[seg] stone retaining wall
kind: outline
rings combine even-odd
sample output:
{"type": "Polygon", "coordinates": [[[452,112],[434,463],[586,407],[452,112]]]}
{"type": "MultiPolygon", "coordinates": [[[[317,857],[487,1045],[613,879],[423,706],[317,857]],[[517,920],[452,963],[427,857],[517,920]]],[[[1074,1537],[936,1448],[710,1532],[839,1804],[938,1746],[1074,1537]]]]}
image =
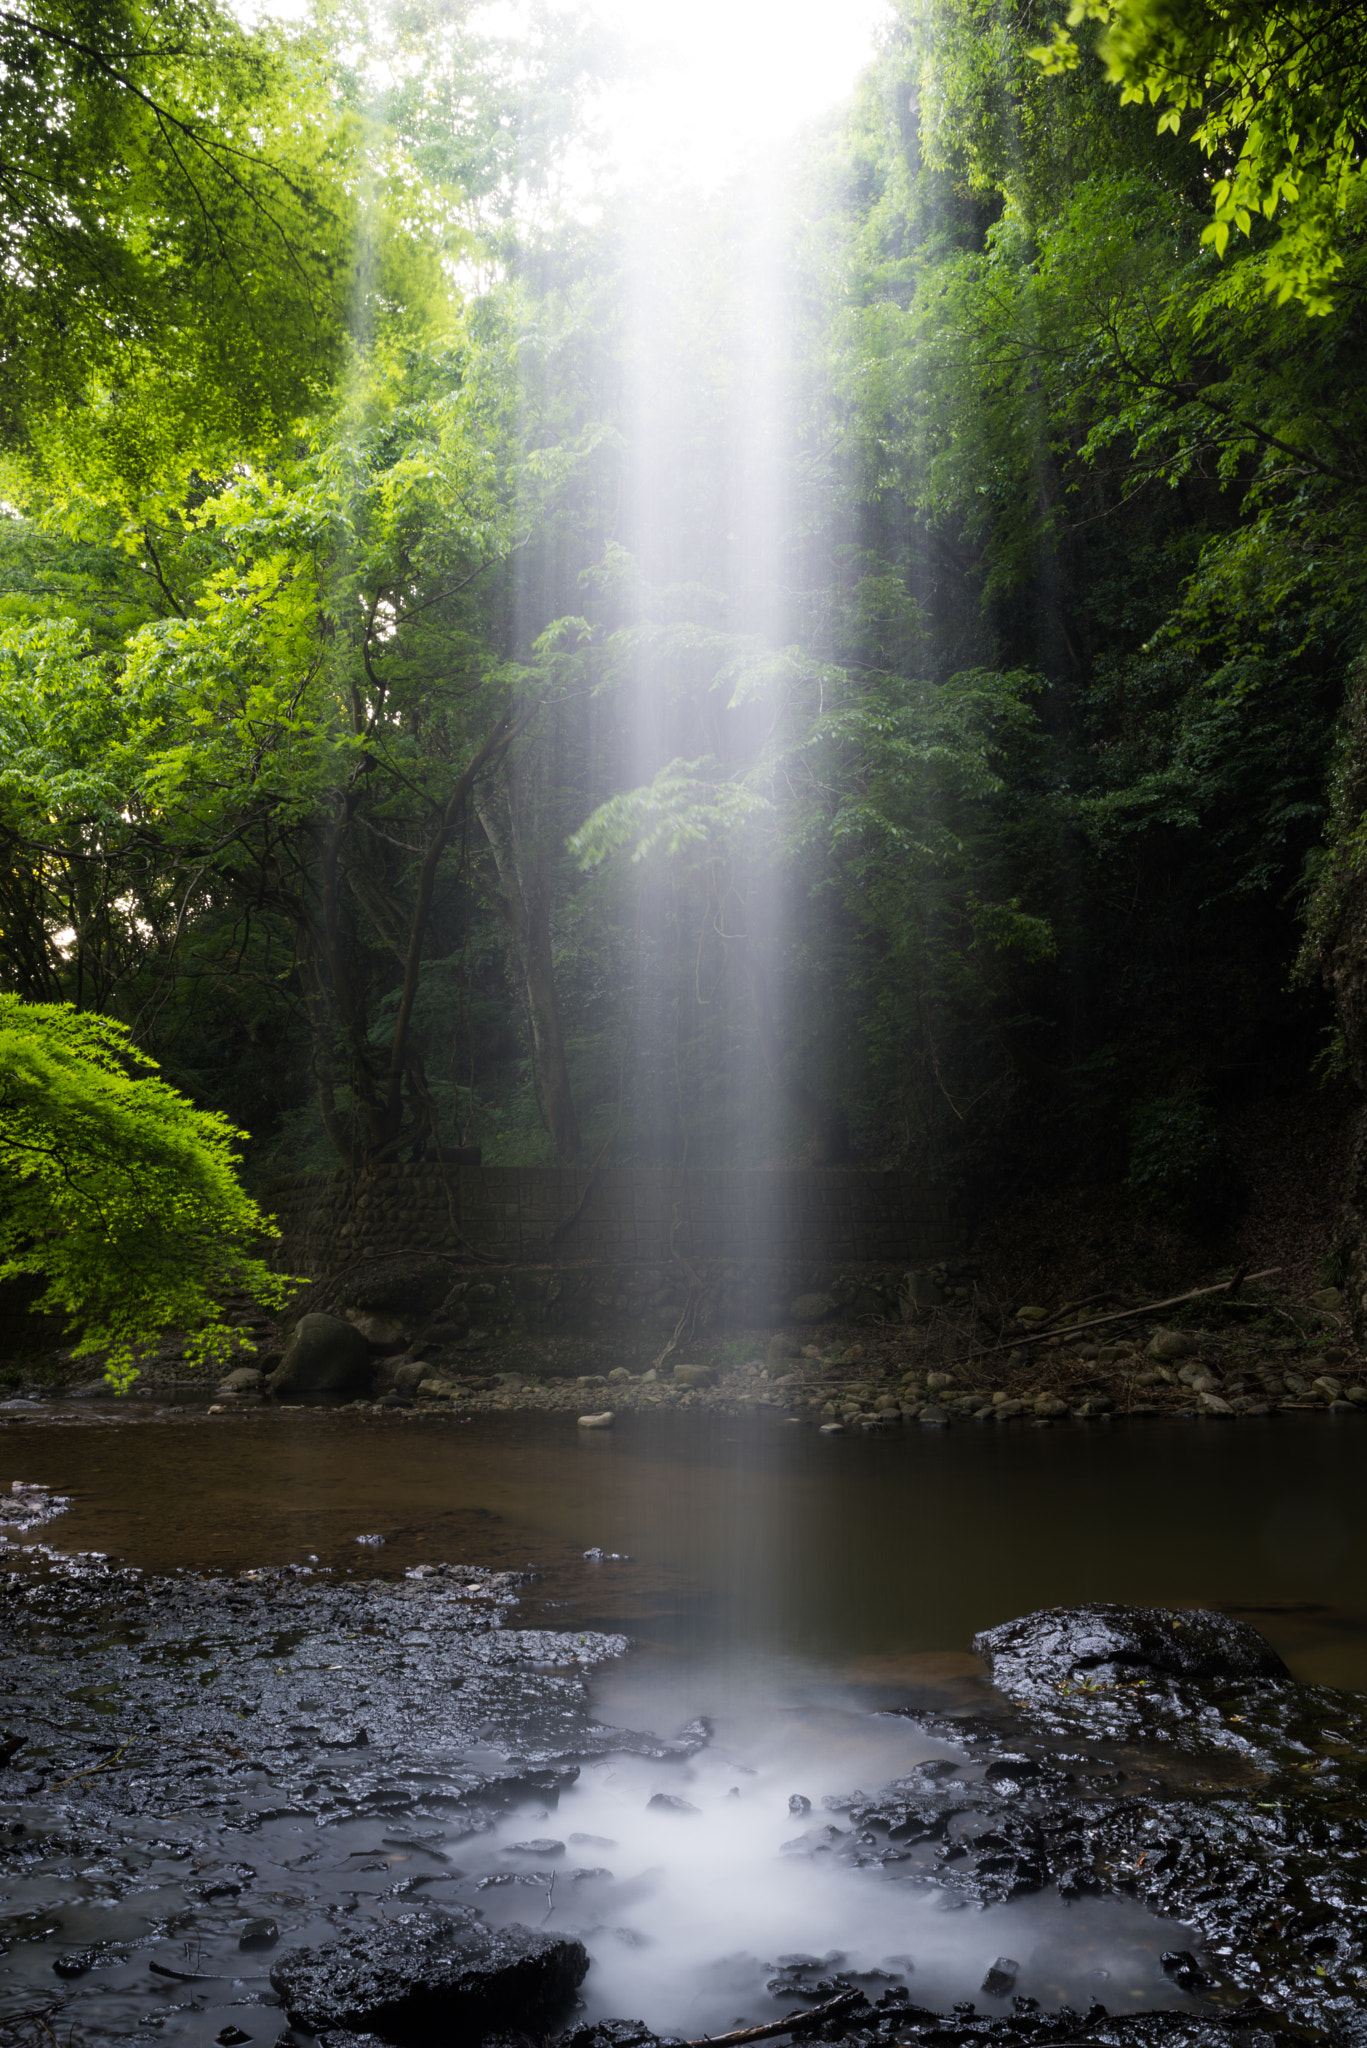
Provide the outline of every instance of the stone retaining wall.
{"type": "Polygon", "coordinates": [[[360,1260],[399,1253],[434,1252],[519,1266],[601,1263],[615,1267],[718,1260],[787,1267],[930,1264],[952,1253],[960,1236],[948,1203],[916,1175],[843,1169],[810,1170],[609,1168],[598,1171],[523,1167],[448,1167],[425,1163],[388,1166],[366,1177],[298,1176],[275,1183],[262,1199],[285,1233],[272,1253],[279,1268],[315,1277],[342,1270],[360,1260]]]}

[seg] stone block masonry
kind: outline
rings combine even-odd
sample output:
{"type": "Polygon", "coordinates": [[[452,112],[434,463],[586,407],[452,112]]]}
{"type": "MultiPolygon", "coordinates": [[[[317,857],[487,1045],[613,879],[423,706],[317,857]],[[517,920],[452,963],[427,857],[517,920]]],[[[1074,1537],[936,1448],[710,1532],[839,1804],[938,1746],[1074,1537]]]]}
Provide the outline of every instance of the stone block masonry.
{"type": "Polygon", "coordinates": [[[318,1279],[364,1260],[404,1253],[428,1253],[517,1267],[602,1265],[609,1268],[739,1262],[770,1268],[799,1269],[932,1263],[952,1254],[962,1236],[948,1201],[915,1174],[844,1169],[788,1170],[738,1169],[459,1167],[423,1162],[385,1166],[364,1177],[312,1175],[283,1179],[264,1191],[263,1203],[284,1231],[272,1254],[279,1268],[318,1279]]]}

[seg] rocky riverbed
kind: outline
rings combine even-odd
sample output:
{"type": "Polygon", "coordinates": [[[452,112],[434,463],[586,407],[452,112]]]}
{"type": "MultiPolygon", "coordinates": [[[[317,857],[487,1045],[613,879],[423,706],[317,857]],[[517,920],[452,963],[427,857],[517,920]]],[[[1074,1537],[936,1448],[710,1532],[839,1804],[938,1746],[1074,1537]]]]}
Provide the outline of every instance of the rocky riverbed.
{"type": "MultiPolygon", "coordinates": [[[[660,1737],[602,1725],[591,1709],[591,1672],[627,1648],[621,1636],[518,1627],[520,1575],[464,1566],[423,1567],[400,1581],[346,1579],[294,1569],[161,1577],[12,1545],[1,1600],[6,1818],[0,1841],[0,2038],[36,2044],[76,2028],[81,2039],[342,2048],[359,2036],[402,2046],[447,2031],[473,2043],[562,2037],[566,2048],[619,2048],[656,2039],[636,2021],[576,2025],[573,2002],[589,1961],[579,1940],[555,1932],[547,1873],[514,1861],[486,1913],[475,1852],[509,1810],[536,1803],[549,1838],[557,1806],[584,1767],[626,1754],[685,1772],[712,1740],[705,1722],[660,1737]]],[[[915,1717],[935,1757],[882,1789],[851,1789],[795,1816],[782,1852],[901,1872],[969,1909],[1045,1894],[1138,1899],[1174,1924],[1164,1964],[1173,2011],[1044,2011],[1010,1995],[1013,1963],[1000,1957],[983,1983],[987,2010],[926,2011],[903,1971],[852,1972],[837,1953],[772,1955],[764,2002],[775,2017],[831,2005],[812,2033],[829,2042],[1220,2042],[1331,2041],[1358,2048],[1367,2035],[1367,1715],[1361,1695],[1294,1683],[1257,1632],[1222,1615],[1089,1607],[1032,1615],[977,1639],[991,1678],[958,1712],[915,1717]]],[[[572,1884],[577,1856],[591,1885],[608,1877],[572,1838],[521,1843],[572,1884]]]]}
{"type": "MultiPolygon", "coordinates": [[[[1212,1421],[1320,1410],[1367,1414],[1367,1370],[1340,1293],[1330,1287],[1297,1299],[1264,1282],[1144,1313],[1101,1301],[1008,1307],[944,1272],[929,1280],[930,1306],[917,1298],[923,1275],[908,1274],[900,1321],[880,1315],[850,1322],[832,1297],[808,1296],[793,1304],[804,1316],[777,1330],[671,1332],[663,1342],[623,1328],[569,1337],[454,1325],[427,1269],[398,1265],[390,1276],[367,1275],[364,1294],[382,1306],[307,1309],[284,1327],[241,1310],[242,1363],[224,1378],[185,1377],[174,1340],[144,1359],[138,1393],[215,1395],[224,1410],[268,1398],[287,1406],[322,1395],[388,1408],[421,1408],[467,1414],[540,1409],[598,1416],[663,1409],[773,1409],[833,1433],[967,1422],[1045,1426],[1054,1421],[1184,1413],[1212,1421]]],[[[8,1369],[12,1391],[97,1396],[106,1391],[87,1366],[60,1356],[8,1369]]]]}

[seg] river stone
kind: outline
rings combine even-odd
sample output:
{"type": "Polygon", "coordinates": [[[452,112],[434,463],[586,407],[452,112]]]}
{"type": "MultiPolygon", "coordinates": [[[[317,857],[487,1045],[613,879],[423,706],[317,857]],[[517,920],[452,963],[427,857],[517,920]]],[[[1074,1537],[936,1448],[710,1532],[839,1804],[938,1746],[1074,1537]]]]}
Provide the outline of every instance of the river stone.
{"type": "Polygon", "coordinates": [[[242,1394],[260,1391],[262,1384],[262,1374],[260,1368],[244,1366],[229,1372],[219,1384],[216,1391],[221,1394],[242,1394]]]}
{"type": "Polygon", "coordinates": [[[906,1275],[903,1287],[902,1301],[912,1309],[936,1307],[944,1303],[944,1292],[932,1274],[924,1271],[910,1271],[906,1275]]]}
{"type": "Polygon", "coordinates": [[[1198,1340],[1188,1333],[1174,1330],[1158,1330],[1151,1338],[1147,1348],[1148,1355],[1160,1361],[1170,1362],[1191,1356],[1199,1350],[1198,1340]]]}
{"type": "Polygon", "coordinates": [[[417,1385],[416,1392],[420,1398],[449,1400],[454,1397],[457,1391],[451,1383],[443,1379],[435,1377],[423,1377],[417,1385]]]}
{"type": "Polygon", "coordinates": [[[1056,1700],[1059,1686],[1084,1678],[1100,1684],[1145,1673],[1202,1684],[1230,1679],[1272,1682],[1290,1677],[1285,1664],[1266,1639],[1247,1623],[1207,1610],[1183,1611],[1094,1602],[1080,1607],[1047,1609],[983,1632],[973,1639],[972,1649],[987,1663],[994,1684],[1015,1699],[1040,1694],[1056,1700]]]}
{"type": "Polygon", "coordinates": [[[929,1403],[920,1409],[918,1420],[922,1426],[933,1427],[947,1427],[950,1423],[950,1416],[946,1410],[929,1403]]]}
{"type": "Polygon", "coordinates": [[[695,1364],[681,1364],[674,1369],[673,1382],[677,1386],[688,1388],[709,1387],[714,1384],[715,1376],[711,1368],[695,1364]]]}
{"type": "Polygon", "coordinates": [[[825,1292],[813,1292],[800,1295],[791,1302],[789,1313],[792,1319],[799,1322],[813,1323],[823,1320],[834,1312],[837,1306],[835,1298],[825,1292]]]}
{"type": "Polygon", "coordinates": [[[615,1416],[613,1411],[605,1411],[600,1413],[591,1415],[586,1414],[578,1417],[578,1427],[587,1430],[597,1430],[610,1429],[613,1425],[615,1416]]]}
{"type": "Polygon", "coordinates": [[[1198,1389],[1198,1403],[1200,1412],[1212,1415],[1229,1416],[1235,1413],[1230,1401],[1207,1389],[1198,1389]]]}
{"type": "Polygon", "coordinates": [[[1069,1412],[1067,1402],[1056,1395],[1044,1394],[1038,1397],[1034,1403],[1034,1411],[1037,1416],[1048,1419],[1065,1415],[1069,1412]]]}
{"type": "Polygon", "coordinates": [[[386,2040],[419,2048],[441,2038],[477,2041],[493,2027],[542,2030],[564,2010],[588,1971],[589,1958],[582,1944],[517,1927],[487,1928],[470,1913],[453,1910],[447,1913],[402,1914],[393,1921],[377,1921],[319,1949],[292,1949],[279,1957],[269,1972],[272,1985],[282,1998],[291,2025],[316,2033],[329,2029],[381,2033],[386,2040]]]}
{"type": "Polygon", "coordinates": [[[396,1318],[372,1311],[351,1309],[346,1312],[346,1317],[364,1338],[370,1350],[377,1353],[393,1355],[406,1349],[409,1341],[408,1334],[396,1318]]]}
{"type": "Polygon", "coordinates": [[[370,1350],[359,1330],[342,1318],[315,1312],[302,1315],[281,1364],[267,1384],[274,1394],[309,1392],[355,1392],[369,1389],[373,1371],[370,1350]]]}
{"type": "Polygon", "coordinates": [[[415,1394],[422,1383],[432,1376],[432,1367],[420,1360],[402,1358],[395,1360],[382,1362],[376,1376],[378,1384],[385,1384],[396,1393],[410,1395],[415,1394]]]}

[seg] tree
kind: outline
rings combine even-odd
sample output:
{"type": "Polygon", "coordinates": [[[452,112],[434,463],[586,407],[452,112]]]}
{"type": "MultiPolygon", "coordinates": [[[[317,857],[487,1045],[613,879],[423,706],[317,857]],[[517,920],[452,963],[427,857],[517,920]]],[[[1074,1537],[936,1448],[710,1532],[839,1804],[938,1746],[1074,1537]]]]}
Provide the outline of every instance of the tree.
{"type": "Polygon", "coordinates": [[[121,1393],[137,1378],[136,1355],[166,1329],[187,1331],[187,1355],[197,1361],[225,1361],[244,1340],[222,1319],[221,1301],[228,1291],[244,1291],[259,1302],[280,1305],[287,1283],[259,1258],[260,1240],[278,1233],[237,1183],[233,1142],[243,1136],[215,1112],[197,1108],[155,1076],[155,1063],[135,1048],[125,1026],[66,1005],[29,1004],[0,994],[0,1280],[36,1275],[45,1284],[36,1306],[68,1316],[79,1332],[75,1355],[106,1352],[106,1375],[121,1393]]]}
{"type": "Polygon", "coordinates": [[[132,404],[122,430],[134,435],[139,402],[155,394],[158,412],[214,416],[220,434],[250,442],[278,429],[324,391],[337,367],[354,291],[355,206],[349,190],[350,123],[329,83],[319,38],[246,28],[217,0],[19,0],[0,12],[0,428],[11,441],[80,427],[79,413],[94,402],[107,417],[132,404]]]}
{"type": "MultiPolygon", "coordinates": [[[[1160,108],[1158,132],[1178,135],[1191,115],[1191,137],[1214,163],[1213,216],[1202,236],[1222,254],[1233,231],[1251,235],[1256,220],[1281,218],[1281,233],[1259,256],[1263,283],[1281,304],[1296,298],[1312,313],[1328,313],[1348,247],[1360,238],[1367,192],[1363,137],[1367,121],[1367,7],[1354,0],[1345,5],[1289,0],[1074,0],[1067,19],[1073,29],[1088,19],[1102,24],[1095,50],[1126,103],[1148,101],[1160,108]]],[[[1030,52],[1049,70],[1070,71],[1081,61],[1076,38],[1059,26],[1051,42],[1030,52]]]]}

